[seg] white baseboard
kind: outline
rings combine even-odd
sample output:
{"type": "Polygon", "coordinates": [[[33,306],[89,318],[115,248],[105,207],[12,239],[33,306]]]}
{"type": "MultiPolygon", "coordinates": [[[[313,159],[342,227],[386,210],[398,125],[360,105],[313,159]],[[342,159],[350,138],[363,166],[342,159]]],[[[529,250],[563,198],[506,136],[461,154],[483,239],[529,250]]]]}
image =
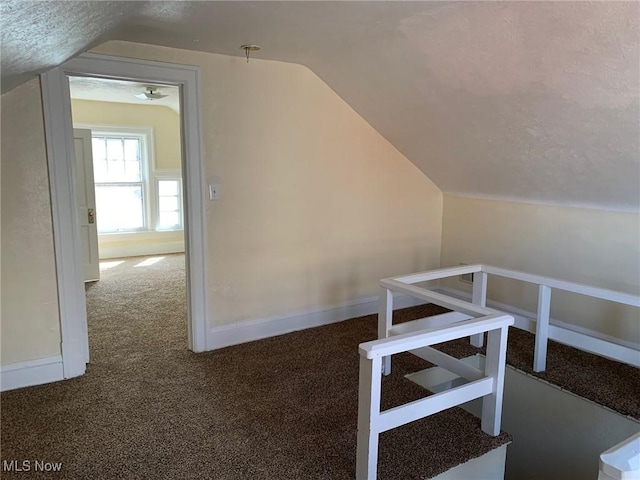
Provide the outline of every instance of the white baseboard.
{"type": "Polygon", "coordinates": [[[1,366],[0,369],[0,391],[5,391],[63,380],[63,369],[62,356],[59,355],[50,357],[1,366]]]}
{"type": "MultiPolygon", "coordinates": [[[[614,360],[635,366],[640,368],[640,345],[611,336],[580,326],[571,324],[550,318],[549,333],[549,338],[560,343],[567,345],[614,360]]],[[[513,306],[487,299],[487,306],[514,316],[515,320],[515,326],[520,329],[535,333],[536,320],[536,314],[513,306]]],[[[433,290],[461,299],[471,301],[471,294],[466,292],[447,287],[439,287],[433,290]]]]}
{"type": "Polygon", "coordinates": [[[183,253],[185,250],[184,241],[177,241],[173,242],[164,242],[155,244],[149,243],[144,243],[124,245],[112,244],[99,244],[99,253],[100,259],[124,258],[125,257],[149,255],[157,255],[177,253],[183,253]]]}
{"type": "MultiPolygon", "coordinates": [[[[297,312],[280,316],[242,322],[231,325],[210,328],[207,340],[207,350],[213,350],[252,341],[271,337],[306,329],[343,321],[348,319],[378,313],[378,297],[369,297],[362,299],[331,306],[297,312]]],[[[394,309],[415,306],[425,302],[407,295],[396,295],[394,299],[394,309]]]]}

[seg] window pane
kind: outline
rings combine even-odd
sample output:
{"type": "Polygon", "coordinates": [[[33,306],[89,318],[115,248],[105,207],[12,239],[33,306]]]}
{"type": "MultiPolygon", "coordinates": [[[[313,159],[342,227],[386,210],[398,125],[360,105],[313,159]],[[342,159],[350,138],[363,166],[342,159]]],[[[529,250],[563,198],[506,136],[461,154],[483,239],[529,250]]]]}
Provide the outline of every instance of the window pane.
{"type": "Polygon", "coordinates": [[[94,169],[94,182],[107,182],[109,179],[106,160],[97,160],[94,156],[94,163],[93,161],[94,169]]]}
{"type": "Polygon", "coordinates": [[[160,180],[158,183],[158,191],[160,196],[177,196],[179,193],[179,180],[160,180]]]}
{"type": "Polygon", "coordinates": [[[130,161],[137,161],[140,159],[139,148],[139,139],[124,138],[124,156],[125,160],[130,161]]]}
{"type": "Polygon", "coordinates": [[[159,217],[159,228],[164,229],[178,227],[180,227],[180,216],[178,212],[160,212],[159,217]]]}
{"type": "Polygon", "coordinates": [[[108,160],[113,161],[115,160],[120,161],[124,160],[123,146],[121,138],[107,138],[106,140],[107,156],[108,160]]]}
{"type": "Polygon", "coordinates": [[[96,137],[92,139],[92,151],[94,171],[94,180],[97,182],[103,182],[108,181],[108,175],[106,157],[105,137],[96,137]]]}
{"type": "Polygon", "coordinates": [[[137,161],[126,161],[125,165],[125,169],[124,176],[121,181],[134,182],[138,182],[142,181],[141,167],[141,163],[137,161]]]}
{"type": "Polygon", "coordinates": [[[108,177],[110,182],[120,182],[127,181],[125,171],[125,165],[123,160],[109,160],[107,165],[108,173],[108,177]]]}
{"type": "Polygon", "coordinates": [[[159,208],[161,212],[179,212],[179,203],[177,197],[159,197],[159,208]]]}
{"type": "Polygon", "coordinates": [[[132,230],[139,229],[144,227],[144,207],[142,185],[123,186],[119,185],[96,185],[96,212],[98,231],[99,233],[132,230]]]}
{"type": "Polygon", "coordinates": [[[125,178],[122,180],[137,182],[142,181],[142,177],[140,157],[140,142],[138,139],[124,138],[124,144],[125,172],[125,178]]]}

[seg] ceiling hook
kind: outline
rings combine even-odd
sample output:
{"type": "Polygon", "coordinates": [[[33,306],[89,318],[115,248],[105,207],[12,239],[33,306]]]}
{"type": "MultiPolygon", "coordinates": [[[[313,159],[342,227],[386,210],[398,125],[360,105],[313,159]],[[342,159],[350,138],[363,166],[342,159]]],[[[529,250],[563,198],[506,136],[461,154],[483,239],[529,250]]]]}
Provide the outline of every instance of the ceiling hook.
{"type": "Polygon", "coordinates": [[[247,63],[249,62],[250,52],[252,51],[256,51],[260,50],[261,47],[257,45],[253,44],[247,44],[240,46],[240,49],[244,49],[247,61],[247,63]]]}

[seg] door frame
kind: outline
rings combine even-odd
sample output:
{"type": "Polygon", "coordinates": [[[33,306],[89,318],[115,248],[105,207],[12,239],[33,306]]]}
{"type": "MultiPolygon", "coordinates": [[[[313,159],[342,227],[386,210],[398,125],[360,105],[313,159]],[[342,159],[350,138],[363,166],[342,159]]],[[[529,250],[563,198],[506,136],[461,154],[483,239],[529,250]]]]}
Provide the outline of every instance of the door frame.
{"type": "Polygon", "coordinates": [[[47,155],[48,161],[61,334],[61,349],[64,379],[84,374],[89,359],[86,302],[83,277],[79,226],[75,206],[75,167],[71,105],[67,75],[88,76],[180,86],[181,98],[182,167],[184,193],[188,347],[195,352],[206,351],[208,321],[206,255],[206,226],[202,145],[200,71],[197,67],[87,53],[76,57],[40,76],[42,92],[47,155]]]}

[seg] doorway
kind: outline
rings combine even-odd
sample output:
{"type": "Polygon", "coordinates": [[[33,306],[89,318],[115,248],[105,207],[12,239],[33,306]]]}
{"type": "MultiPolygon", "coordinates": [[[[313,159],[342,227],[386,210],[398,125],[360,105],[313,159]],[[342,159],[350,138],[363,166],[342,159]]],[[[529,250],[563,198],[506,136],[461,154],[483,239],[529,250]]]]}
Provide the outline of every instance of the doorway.
{"type": "Polygon", "coordinates": [[[184,253],[184,227],[185,209],[183,193],[180,123],[180,93],[178,87],[166,85],[158,86],[136,82],[73,76],[69,78],[76,164],[76,190],[85,277],[85,281],[99,280],[98,260],[157,254],[184,253]]]}
{"type": "Polygon", "coordinates": [[[145,335],[158,337],[168,333],[165,343],[180,344],[180,338],[186,338],[185,306],[184,237],[184,216],[180,123],[180,91],[175,85],[152,86],[137,82],[72,76],[69,80],[74,137],[76,168],[76,190],[87,307],[89,343],[92,362],[100,361],[100,353],[111,362],[120,357],[124,363],[141,354],[145,335]],[[114,341],[125,330],[128,343],[114,341]]]}
{"type": "Polygon", "coordinates": [[[207,350],[208,314],[206,291],[206,230],[204,206],[204,191],[200,117],[199,69],[194,67],[92,54],[83,54],[48,72],[41,75],[52,205],[62,343],[62,353],[64,377],[69,378],[84,374],[89,357],[86,307],[79,227],[76,211],[75,161],[68,76],[89,76],[162,85],[173,85],[179,87],[182,102],[181,123],[185,215],[184,219],[187,284],[187,320],[189,348],[196,352],[207,350]]]}

